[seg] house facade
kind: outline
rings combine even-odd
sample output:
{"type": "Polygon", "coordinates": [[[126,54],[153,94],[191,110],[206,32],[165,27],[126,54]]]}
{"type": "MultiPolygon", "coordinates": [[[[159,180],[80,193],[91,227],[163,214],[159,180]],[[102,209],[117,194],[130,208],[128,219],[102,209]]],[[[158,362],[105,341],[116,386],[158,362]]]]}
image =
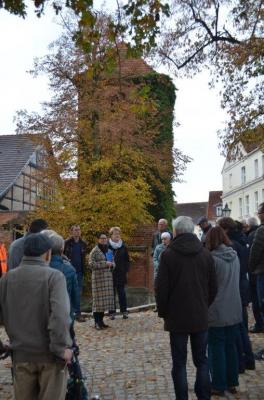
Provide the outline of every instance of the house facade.
{"type": "Polygon", "coordinates": [[[264,201],[264,153],[255,145],[243,145],[242,142],[239,146],[239,156],[234,159],[226,159],[222,172],[223,192],[222,199],[223,205],[228,204],[228,206],[231,210],[231,217],[236,220],[242,220],[252,216],[256,216],[259,204],[264,201]]]}
{"type": "Polygon", "coordinates": [[[209,192],[208,205],[206,215],[208,219],[209,222],[214,226],[216,223],[217,219],[223,215],[222,212],[223,208],[222,197],[222,191],[211,191],[209,192]]]}
{"type": "Polygon", "coordinates": [[[46,182],[41,173],[43,169],[45,152],[43,146],[37,143],[35,139],[31,139],[26,135],[0,135],[0,229],[4,230],[9,235],[11,240],[16,237],[16,228],[21,229],[23,223],[26,219],[28,212],[34,210],[38,201],[43,198],[50,198],[52,189],[46,182]]]}

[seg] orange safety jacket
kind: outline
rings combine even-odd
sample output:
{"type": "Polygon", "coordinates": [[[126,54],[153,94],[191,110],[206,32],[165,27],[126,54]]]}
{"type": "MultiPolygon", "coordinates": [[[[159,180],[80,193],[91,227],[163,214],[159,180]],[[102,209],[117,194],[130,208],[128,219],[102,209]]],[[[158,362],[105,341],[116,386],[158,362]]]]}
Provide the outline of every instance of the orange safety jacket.
{"type": "Polygon", "coordinates": [[[7,272],[7,253],[4,243],[0,244],[0,276],[5,273],[7,272]]]}

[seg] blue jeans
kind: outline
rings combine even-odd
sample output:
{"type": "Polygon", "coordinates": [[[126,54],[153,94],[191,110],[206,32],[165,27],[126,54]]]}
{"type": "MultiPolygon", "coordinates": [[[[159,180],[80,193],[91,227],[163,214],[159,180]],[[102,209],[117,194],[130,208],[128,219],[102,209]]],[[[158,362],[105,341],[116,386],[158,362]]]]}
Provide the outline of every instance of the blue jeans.
{"type": "Polygon", "coordinates": [[[230,387],[238,386],[238,361],[236,343],[237,337],[239,334],[239,324],[233,326],[209,328],[208,335],[208,349],[210,370],[212,378],[212,388],[216,390],[223,391],[230,387]]]}
{"type": "Polygon", "coordinates": [[[256,279],[257,288],[257,292],[259,304],[260,310],[262,312],[264,312],[264,274],[260,274],[258,275],[257,276],[257,281],[256,279]]]}
{"type": "Polygon", "coordinates": [[[200,400],[210,400],[210,382],[208,362],[206,355],[207,341],[207,331],[197,333],[185,334],[170,332],[170,340],[172,360],[173,364],[172,371],[172,376],[174,384],[174,388],[176,396],[176,400],[188,400],[188,388],[186,367],[187,357],[187,349],[188,337],[190,336],[192,355],[193,361],[196,368],[196,380],[194,389],[197,397],[200,400]]]}
{"type": "Polygon", "coordinates": [[[78,284],[79,291],[78,302],[76,309],[76,313],[77,315],[81,313],[80,303],[81,299],[82,290],[83,286],[83,272],[76,272],[78,284]]]}

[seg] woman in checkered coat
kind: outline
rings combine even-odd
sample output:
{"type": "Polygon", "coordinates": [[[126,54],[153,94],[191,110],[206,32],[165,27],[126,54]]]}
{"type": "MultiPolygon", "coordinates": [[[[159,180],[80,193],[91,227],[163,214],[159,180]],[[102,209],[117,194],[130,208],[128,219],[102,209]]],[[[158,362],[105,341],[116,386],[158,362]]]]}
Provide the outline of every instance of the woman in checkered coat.
{"type": "Polygon", "coordinates": [[[112,261],[107,261],[106,254],[108,250],[107,237],[106,233],[101,233],[97,235],[98,239],[98,243],[92,250],[89,256],[89,264],[92,270],[92,292],[93,306],[92,306],[95,323],[95,327],[98,331],[109,327],[103,322],[103,319],[105,310],[112,310],[114,307],[114,298],[113,281],[112,270],[114,265],[112,261]]]}

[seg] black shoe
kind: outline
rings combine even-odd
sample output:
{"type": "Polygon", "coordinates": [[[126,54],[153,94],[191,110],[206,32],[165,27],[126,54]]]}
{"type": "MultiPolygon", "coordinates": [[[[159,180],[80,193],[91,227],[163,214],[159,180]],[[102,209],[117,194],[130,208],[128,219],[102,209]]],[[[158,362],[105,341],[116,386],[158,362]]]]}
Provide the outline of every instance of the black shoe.
{"type": "Polygon", "coordinates": [[[86,318],[80,314],[76,315],[76,318],[75,318],[77,322],[81,322],[79,323],[84,322],[86,321],[86,318]]]}
{"type": "Polygon", "coordinates": [[[104,329],[102,325],[98,323],[95,323],[95,329],[98,330],[103,330],[104,329]]]}
{"type": "Polygon", "coordinates": [[[115,320],[115,314],[110,314],[109,319],[111,320],[115,320]]]}
{"type": "Polygon", "coordinates": [[[231,387],[227,388],[227,391],[232,394],[237,394],[238,392],[236,388],[237,387],[231,387]]]}
{"type": "Polygon", "coordinates": [[[250,363],[246,364],[245,369],[248,370],[255,370],[256,369],[255,362],[250,363]]]}
{"type": "Polygon", "coordinates": [[[212,396],[225,397],[225,393],[224,391],[214,390],[216,389],[211,389],[211,394],[212,396]]]}
{"type": "Polygon", "coordinates": [[[260,328],[255,325],[256,326],[251,327],[249,330],[249,332],[253,334],[262,333],[264,332],[264,328],[260,328]]]}
{"type": "Polygon", "coordinates": [[[128,312],[124,312],[123,315],[123,319],[128,319],[128,312]]]}
{"type": "Polygon", "coordinates": [[[264,360],[264,349],[263,349],[258,352],[254,354],[254,356],[255,360],[262,361],[264,360]]]}

